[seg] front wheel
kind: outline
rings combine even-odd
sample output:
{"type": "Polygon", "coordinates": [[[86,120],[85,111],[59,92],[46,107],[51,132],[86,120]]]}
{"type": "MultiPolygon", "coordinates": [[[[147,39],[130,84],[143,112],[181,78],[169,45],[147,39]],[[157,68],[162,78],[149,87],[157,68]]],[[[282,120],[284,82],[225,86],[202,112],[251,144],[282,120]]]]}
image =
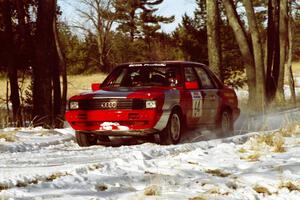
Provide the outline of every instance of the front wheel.
{"type": "Polygon", "coordinates": [[[76,131],[76,140],[79,146],[83,147],[87,147],[90,146],[95,145],[97,144],[97,140],[98,140],[97,136],[91,133],[86,133],[78,131],[76,131]]]}
{"type": "Polygon", "coordinates": [[[160,134],[160,140],[161,144],[166,144],[164,145],[173,144],[177,144],[180,140],[182,132],[182,120],[181,115],[179,111],[176,110],[172,112],[168,121],[168,123],[166,127],[160,134]]]}

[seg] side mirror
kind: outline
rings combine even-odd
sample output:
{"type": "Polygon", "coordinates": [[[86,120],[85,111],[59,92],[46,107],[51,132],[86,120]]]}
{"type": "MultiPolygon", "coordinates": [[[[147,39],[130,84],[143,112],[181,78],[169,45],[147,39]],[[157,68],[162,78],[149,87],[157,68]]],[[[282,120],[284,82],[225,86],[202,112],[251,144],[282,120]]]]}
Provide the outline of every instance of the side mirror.
{"type": "Polygon", "coordinates": [[[101,86],[100,88],[101,84],[99,83],[92,83],[91,85],[92,91],[95,91],[100,90],[101,86]]]}
{"type": "Polygon", "coordinates": [[[185,82],[185,85],[186,89],[193,90],[199,89],[199,85],[197,81],[194,81],[190,82],[185,82]]]}

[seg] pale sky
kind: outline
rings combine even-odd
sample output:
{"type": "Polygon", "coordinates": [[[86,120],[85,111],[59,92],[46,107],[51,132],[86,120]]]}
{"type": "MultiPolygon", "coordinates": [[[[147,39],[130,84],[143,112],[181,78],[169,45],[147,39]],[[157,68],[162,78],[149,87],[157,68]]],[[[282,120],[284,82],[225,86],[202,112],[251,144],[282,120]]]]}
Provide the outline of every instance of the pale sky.
{"type": "MultiPolygon", "coordinates": [[[[165,25],[162,27],[162,31],[167,32],[171,32],[176,28],[178,23],[180,23],[182,19],[182,15],[186,13],[191,16],[193,13],[195,9],[196,5],[195,0],[164,0],[164,1],[159,7],[158,13],[165,16],[170,16],[175,15],[175,22],[171,24],[165,25]]],[[[79,19],[77,17],[78,15],[74,7],[75,5],[76,7],[76,1],[78,0],[58,0],[58,3],[63,13],[62,18],[67,21],[71,23],[79,19]]]]}

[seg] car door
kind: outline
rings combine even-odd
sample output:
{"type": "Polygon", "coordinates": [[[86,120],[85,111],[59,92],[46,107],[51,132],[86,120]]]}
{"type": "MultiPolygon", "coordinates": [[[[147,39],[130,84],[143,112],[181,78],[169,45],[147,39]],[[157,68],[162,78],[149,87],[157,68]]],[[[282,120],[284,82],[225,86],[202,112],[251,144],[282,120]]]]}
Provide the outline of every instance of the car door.
{"type": "Polygon", "coordinates": [[[202,122],[206,124],[213,124],[216,122],[218,114],[218,110],[221,102],[218,93],[218,89],[215,83],[212,78],[204,67],[199,65],[195,65],[194,68],[198,77],[200,81],[200,89],[203,100],[203,104],[202,106],[203,112],[202,110],[203,114],[202,122]]]}
{"type": "Polygon", "coordinates": [[[198,78],[194,69],[191,65],[186,65],[188,66],[184,66],[183,73],[184,71],[184,93],[182,98],[184,99],[184,103],[186,111],[187,123],[189,126],[193,126],[197,125],[202,122],[203,114],[203,108],[202,110],[203,104],[203,98],[201,93],[200,86],[199,78],[198,78]]]}

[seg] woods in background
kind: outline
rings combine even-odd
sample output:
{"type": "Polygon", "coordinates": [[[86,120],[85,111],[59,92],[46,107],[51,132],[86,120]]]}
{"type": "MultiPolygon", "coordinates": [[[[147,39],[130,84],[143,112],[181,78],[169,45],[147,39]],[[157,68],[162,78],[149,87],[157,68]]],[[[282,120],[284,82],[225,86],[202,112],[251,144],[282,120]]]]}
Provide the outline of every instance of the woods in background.
{"type": "Polygon", "coordinates": [[[13,115],[12,120],[18,125],[22,125],[24,114],[24,105],[19,104],[21,99],[18,78],[20,72],[31,74],[32,78],[32,94],[31,98],[32,106],[27,113],[30,113],[32,120],[38,125],[45,125],[49,127],[57,126],[61,125],[66,105],[66,76],[64,62],[61,56],[60,48],[58,39],[57,22],[57,16],[59,13],[56,0],[34,1],[20,1],[0,0],[0,27],[1,33],[0,38],[1,42],[0,63],[1,68],[7,71],[10,84],[10,100],[12,104],[13,115]],[[64,74],[64,81],[63,92],[61,89],[61,83],[60,78],[64,74]]]}
{"type": "Polygon", "coordinates": [[[167,33],[161,31],[162,24],[171,24],[174,20],[174,16],[163,16],[156,13],[163,0],[76,0],[75,8],[81,22],[65,21],[60,20],[61,11],[55,0],[0,0],[0,68],[2,72],[6,73],[9,80],[10,100],[12,104],[12,121],[22,126],[25,108],[32,106],[28,111],[36,123],[52,127],[61,125],[66,107],[67,87],[67,74],[93,73],[98,71],[109,72],[119,63],[139,61],[180,60],[196,61],[208,64],[213,71],[228,85],[237,88],[247,86],[249,93],[249,106],[256,112],[264,111],[270,105],[284,105],[286,101],[284,95],[284,81],[289,84],[292,96],[292,103],[296,104],[296,97],[292,69],[292,61],[300,59],[300,35],[299,2],[288,0],[195,0],[197,7],[193,16],[184,15],[181,22],[173,32],[167,33]],[[29,89],[29,105],[24,106],[18,79],[25,74],[32,77],[32,85],[29,89]]]}

